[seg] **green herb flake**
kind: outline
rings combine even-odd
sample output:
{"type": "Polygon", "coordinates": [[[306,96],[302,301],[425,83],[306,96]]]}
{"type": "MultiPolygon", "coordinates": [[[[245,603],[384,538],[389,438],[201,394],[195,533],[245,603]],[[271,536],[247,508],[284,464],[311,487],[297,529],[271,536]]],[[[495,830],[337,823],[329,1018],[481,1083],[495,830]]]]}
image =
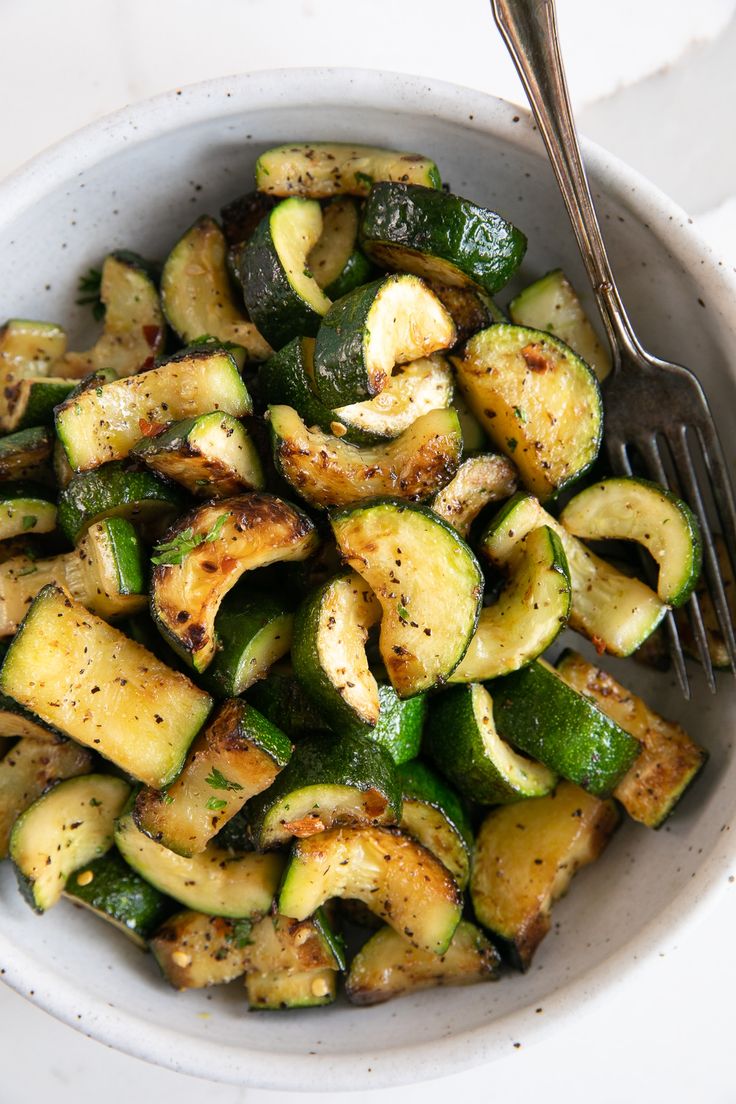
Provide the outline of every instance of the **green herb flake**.
{"type": "Polygon", "coordinates": [[[89,805],[92,807],[100,807],[103,803],[94,796],[89,799],[89,805]]]}
{"type": "Polygon", "coordinates": [[[518,443],[516,438],[510,437],[512,438],[507,438],[506,443],[507,447],[511,453],[515,452],[518,443]]]}
{"type": "Polygon", "coordinates": [[[512,409],[515,416],[520,422],[525,423],[528,421],[527,416],[525,412],[522,408],[516,406],[512,409]]]}
{"type": "Polygon", "coordinates": [[[23,531],[27,531],[34,528],[38,521],[38,517],[35,515],[24,515],[22,519],[22,525],[23,531]]]}
{"type": "Polygon", "coordinates": [[[181,565],[188,554],[204,543],[212,543],[218,539],[227,520],[232,515],[228,512],[221,515],[207,534],[195,534],[193,529],[189,527],[178,534],[170,541],[156,545],[154,549],[155,554],[150,560],[155,565],[181,565]]]}
{"type": "Polygon", "coordinates": [[[205,780],[207,784],[216,789],[222,789],[228,791],[239,791],[243,789],[242,785],[226,778],[218,769],[213,767],[210,773],[205,780]]]}
{"type": "Polygon", "coordinates": [[[405,623],[408,623],[409,619],[409,612],[407,608],[403,605],[400,602],[397,606],[397,612],[400,620],[405,623]]]}
{"type": "Polygon", "coordinates": [[[241,918],[233,922],[231,931],[226,938],[228,942],[233,942],[237,948],[241,949],[254,943],[250,937],[252,932],[252,922],[247,918],[241,918]]]}
{"type": "Polygon", "coordinates": [[[164,804],[169,805],[173,803],[174,799],[169,793],[163,792],[161,795],[161,799],[164,804]]]}
{"type": "Polygon", "coordinates": [[[101,298],[102,271],[90,267],[87,274],[80,277],[78,284],[78,297],[75,304],[82,306],[91,306],[93,316],[96,321],[102,321],[105,316],[105,306],[101,298]]]}
{"type": "Polygon", "coordinates": [[[227,801],[224,799],[219,799],[211,796],[206,803],[206,809],[213,811],[219,811],[227,807],[227,801]]]}
{"type": "Polygon", "coordinates": [[[366,185],[369,189],[373,186],[374,180],[372,176],[360,171],[356,171],[355,176],[356,182],[366,185]]]}

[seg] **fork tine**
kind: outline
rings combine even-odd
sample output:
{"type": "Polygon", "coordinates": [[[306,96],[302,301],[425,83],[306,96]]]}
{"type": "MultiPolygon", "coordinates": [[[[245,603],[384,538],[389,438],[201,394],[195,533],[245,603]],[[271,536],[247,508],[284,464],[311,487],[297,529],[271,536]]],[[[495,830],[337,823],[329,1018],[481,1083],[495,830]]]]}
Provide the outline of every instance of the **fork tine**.
{"type": "MultiPolygon", "coordinates": [[[[684,656],[674,615],[670,609],[666,615],[663,624],[668,640],[670,653],[678,682],[684,697],[689,701],[691,694],[684,656]]],[[[669,486],[667,474],[664,467],[655,435],[636,441],[636,446],[646,463],[649,471],[655,480],[665,486],[669,486]]],[[[699,649],[699,653],[705,672],[708,685],[712,692],[716,691],[715,681],[706,640],[704,634],[700,637],[696,633],[699,649]]],[[[631,465],[624,446],[621,446],[627,476],[632,474],[631,465]]]]}
{"type": "Polygon", "coordinates": [[[716,429],[711,419],[707,424],[698,427],[698,435],[702,452],[710,480],[711,487],[732,570],[736,575],[736,505],[727,465],[716,429]]]}
{"type": "Polygon", "coordinates": [[[699,599],[694,592],[687,605],[690,624],[698,651],[699,656],[705,672],[707,684],[711,693],[716,693],[716,684],[708,640],[699,599]],[[708,663],[703,663],[702,656],[708,656],[708,663]]]}
{"type": "MultiPolygon", "coordinates": [[[[680,425],[667,438],[677,472],[683,488],[684,497],[696,514],[700,523],[703,545],[705,574],[709,591],[724,638],[732,672],[736,675],[736,637],[722,578],[713,536],[689,448],[687,426],[680,425]]],[[[727,516],[729,508],[733,510],[733,500],[729,501],[729,482],[727,478],[720,485],[720,500],[725,504],[727,516]]],[[[715,495],[716,480],[711,479],[715,495]]],[[[733,514],[729,519],[733,526],[733,514]]]]}

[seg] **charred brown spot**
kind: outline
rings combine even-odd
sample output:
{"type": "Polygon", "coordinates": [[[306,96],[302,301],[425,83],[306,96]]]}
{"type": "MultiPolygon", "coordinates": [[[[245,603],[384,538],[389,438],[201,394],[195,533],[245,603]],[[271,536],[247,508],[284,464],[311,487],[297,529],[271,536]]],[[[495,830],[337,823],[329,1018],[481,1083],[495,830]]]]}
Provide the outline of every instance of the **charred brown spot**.
{"type": "Polygon", "coordinates": [[[524,359],[529,370],[541,373],[553,369],[554,365],[552,361],[546,352],[544,346],[538,343],[532,343],[521,349],[521,355],[524,359]]]}

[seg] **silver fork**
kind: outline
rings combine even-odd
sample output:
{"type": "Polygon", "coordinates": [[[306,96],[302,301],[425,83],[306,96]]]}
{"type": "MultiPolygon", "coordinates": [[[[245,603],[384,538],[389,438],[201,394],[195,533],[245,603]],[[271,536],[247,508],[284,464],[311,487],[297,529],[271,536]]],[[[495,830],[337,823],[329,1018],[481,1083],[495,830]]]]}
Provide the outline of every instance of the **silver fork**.
{"type": "MultiPolygon", "coordinates": [[[[613,370],[604,383],[605,419],[605,442],[611,466],[616,474],[632,474],[632,455],[638,453],[652,479],[680,492],[698,516],[702,532],[705,579],[727,649],[732,672],[736,674],[736,638],[717,555],[709,513],[719,524],[732,566],[736,569],[736,514],[734,496],[724,455],[704,392],[692,372],[681,365],[666,362],[645,351],[634,332],[617,289],[600,230],[582,160],[559,47],[554,0],[491,0],[494,17],[519,73],[561,192],[611,345],[613,370]]],[[[716,685],[701,610],[696,595],[688,602],[688,614],[709,689],[715,693],[716,685]]],[[[670,610],[665,621],[674,668],[685,698],[690,698],[690,688],[676,622],[670,610]]]]}

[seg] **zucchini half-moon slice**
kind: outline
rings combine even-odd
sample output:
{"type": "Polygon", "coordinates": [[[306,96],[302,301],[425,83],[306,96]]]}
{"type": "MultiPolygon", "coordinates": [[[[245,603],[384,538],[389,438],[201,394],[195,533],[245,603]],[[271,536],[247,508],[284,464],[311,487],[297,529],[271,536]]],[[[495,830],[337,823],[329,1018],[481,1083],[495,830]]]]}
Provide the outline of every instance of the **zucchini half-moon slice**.
{"type": "Polygon", "coordinates": [[[184,343],[193,342],[204,335],[209,335],[221,342],[231,342],[244,348],[248,360],[261,361],[266,359],[272,351],[253,323],[248,320],[237,307],[231,291],[226,266],[227,245],[224,234],[216,222],[208,216],[201,216],[176,244],[165,262],[161,279],[161,295],[164,312],[169,323],[184,343]]]}
{"type": "Polygon", "coordinates": [[[291,756],[291,744],[285,735],[242,699],[230,699],[221,706],[191,747],[181,774],[164,792],[151,789],[140,790],[132,814],[138,827],[153,839],[179,854],[187,856],[202,852],[213,837],[253,796],[270,787],[291,756]]]}
{"type": "Polygon", "coordinates": [[[163,350],[165,334],[165,322],[156,285],[151,275],[151,266],[137,255],[127,251],[118,251],[108,255],[103,263],[100,287],[100,299],[105,309],[103,333],[92,348],[85,352],[67,352],[53,364],[54,373],[61,377],[81,378],[96,370],[108,368],[119,378],[152,368],[156,358],[163,350]]]}
{"type": "Polygon", "coordinates": [[[385,268],[413,273],[449,286],[481,288],[491,295],[497,292],[509,281],[520,264],[526,250],[526,238],[519,230],[496,213],[451,193],[410,183],[380,182],[372,188],[362,214],[360,233],[361,245],[369,257],[385,268]]]}
{"type": "Polygon", "coordinates": [[[420,760],[406,761],[398,769],[402,792],[402,809],[400,827],[438,857],[453,876],[461,890],[465,888],[469,879],[470,861],[474,844],[474,837],[468,816],[458,796],[449,785],[420,760]]]}
{"type": "Polygon", "coordinates": [[[0,439],[0,482],[39,478],[46,473],[46,464],[50,459],[53,451],[54,435],[50,427],[38,426],[16,432],[0,439]]]}
{"type": "Polygon", "coordinates": [[[114,849],[86,863],[68,878],[63,895],[74,904],[85,908],[123,933],[140,949],[147,950],[149,940],[160,924],[171,912],[172,902],[128,866],[114,849]]]}
{"type": "Polygon", "coordinates": [[[570,615],[570,627],[588,636],[599,650],[622,656],[630,655],[653,632],[664,616],[667,607],[650,588],[636,578],[628,577],[598,557],[545,510],[533,496],[518,492],[493,518],[480,542],[480,549],[493,565],[502,569],[507,565],[517,544],[533,530],[543,525],[552,529],[560,540],[565,551],[572,587],[572,603],[570,615]]]}
{"type": "Polygon", "coordinates": [[[44,912],[61,898],[67,878],[79,867],[102,854],[112,846],[115,819],[119,816],[130,795],[130,786],[123,779],[108,775],[88,774],[61,781],[38,799],[19,817],[11,833],[9,854],[15,868],[22,894],[35,911],[44,912]]]}
{"type": "Polygon", "coordinates": [[[280,889],[278,907],[280,913],[303,921],[332,896],[360,900],[413,945],[439,955],[447,949],[461,917],[462,899],[454,880],[440,861],[421,845],[403,833],[388,828],[335,828],[295,841],[280,889]]]}
{"type": "Polygon", "coordinates": [[[165,638],[179,655],[201,673],[212,662],[217,645],[215,618],[223,598],[245,572],[280,561],[296,561],[308,558],[315,550],[318,542],[313,523],[300,509],[274,496],[260,492],[247,494],[203,505],[183,517],[168,532],[165,540],[155,548],[151,586],[151,607],[152,617],[165,638]]]}
{"type": "Polygon", "coordinates": [[[274,348],[278,349],[296,336],[313,336],[331,303],[316,281],[308,265],[308,257],[318,242],[323,230],[322,209],[317,201],[295,197],[283,201],[262,219],[251,238],[239,248],[235,262],[242,288],[244,301],[249,314],[260,331],[274,348]]]}
{"type": "Polygon", "coordinates": [[[586,471],[597,457],[602,437],[603,409],[599,384],[593,372],[569,347],[547,333],[501,323],[483,330],[468,341],[462,356],[452,358],[457,371],[458,383],[471,409],[497,448],[510,457],[517,466],[523,484],[543,502],[586,471]]]}
{"type": "Polygon", "coordinates": [[[476,627],[483,593],[483,576],[473,553],[453,528],[428,509],[396,499],[381,499],[346,508],[330,518],[337,542],[344,559],[369,583],[383,609],[379,645],[388,676],[401,699],[445,683],[464,655],[476,627]]]}
{"type": "Polygon", "coordinates": [[[56,528],[57,510],[53,494],[49,489],[41,485],[20,483],[0,484],[0,541],[32,533],[50,533],[56,528]]]}
{"type": "Polygon", "coordinates": [[[577,869],[597,859],[608,843],[620,819],[614,801],[601,801],[570,783],[563,781],[550,796],[527,800],[493,810],[487,815],[478,834],[471,878],[471,895],[477,920],[503,945],[513,965],[522,970],[528,969],[537,948],[551,926],[550,914],[553,902],[565,894],[577,869]]]}
{"type": "Polygon", "coordinates": [[[319,397],[329,406],[338,407],[372,398],[384,389],[395,366],[412,361],[450,347],[455,343],[456,331],[452,318],[439,299],[422,280],[412,275],[391,275],[362,286],[337,301],[326,313],[318,330],[314,354],[314,382],[319,397]]]}
{"type": "Polygon", "coordinates": [[[352,961],[346,983],[346,993],[351,1003],[364,1006],[375,1005],[405,994],[439,986],[462,986],[497,979],[500,959],[494,947],[477,927],[467,921],[460,921],[447,950],[441,955],[418,949],[388,926],[382,928],[366,942],[352,961]]]}
{"type": "Polygon", "coordinates": [[[702,544],[698,522],[687,504],[660,485],[642,479],[621,477],[606,479],[587,488],[571,499],[560,516],[560,521],[574,536],[589,540],[614,539],[636,541],[645,547],[657,563],[659,569],[657,592],[660,600],[672,606],[680,606],[689,598],[699,578],[702,562],[702,544]]]}
{"type": "Polygon", "coordinates": [[[451,409],[434,410],[417,419],[397,439],[380,444],[362,447],[350,444],[317,428],[309,430],[295,410],[287,406],[271,406],[269,412],[275,464],[280,473],[310,505],[323,508],[340,507],[386,494],[413,500],[428,498],[447,483],[457,469],[462,453],[462,436],[456,412],[451,409]]]}
{"type": "Polygon", "coordinates": [[[366,196],[375,182],[383,180],[409,181],[440,189],[441,181],[436,163],[420,154],[390,150],[376,147],[338,143],[315,142],[287,144],[267,150],[258,159],[255,170],[256,185],[259,191],[278,196],[300,195],[318,199],[344,194],[366,196]]]}
{"type": "Polygon", "coordinates": [[[519,669],[539,656],[550,646],[567,622],[571,605],[571,579],[564,549],[558,535],[549,526],[542,526],[520,541],[513,559],[509,562],[510,578],[499,599],[493,604],[482,609],[475,634],[462,661],[451,676],[450,682],[484,681],[519,669]]]}
{"type": "Polygon", "coordinates": [[[375,271],[371,263],[357,246],[359,211],[357,201],[347,197],[337,197],[323,208],[323,227],[321,236],[309,254],[308,266],[318,284],[330,299],[335,300],[369,281],[375,271]]]}
{"type": "Polygon", "coordinates": [[[454,527],[466,540],[473,521],[488,504],[508,498],[517,490],[518,478],[515,467],[506,457],[492,454],[480,454],[464,460],[449,483],[436,494],[431,503],[432,510],[454,527]]]}
{"type": "Polygon", "coordinates": [[[369,585],[355,571],[347,571],[331,579],[306,599],[297,613],[294,626],[291,655],[294,672],[336,731],[344,730],[377,723],[380,709],[378,683],[369,668],[365,647],[370,628],[381,619],[381,607],[369,585]]]}

